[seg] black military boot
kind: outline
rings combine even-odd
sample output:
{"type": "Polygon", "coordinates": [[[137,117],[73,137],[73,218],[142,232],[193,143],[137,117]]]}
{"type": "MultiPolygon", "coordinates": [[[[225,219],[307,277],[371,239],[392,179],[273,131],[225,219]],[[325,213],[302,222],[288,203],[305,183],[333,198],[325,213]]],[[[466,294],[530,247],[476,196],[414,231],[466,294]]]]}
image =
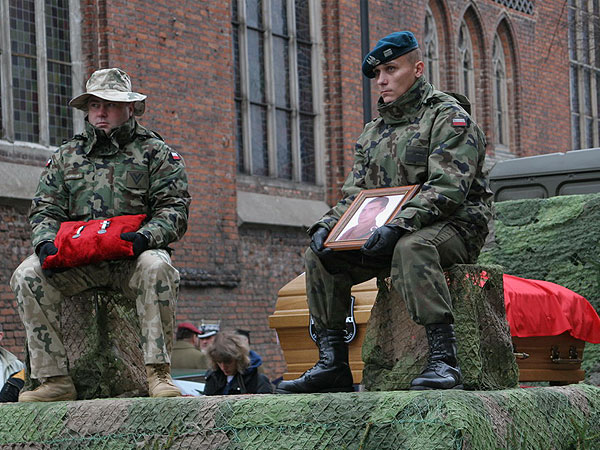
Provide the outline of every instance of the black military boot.
{"type": "Polygon", "coordinates": [[[327,330],[323,331],[317,331],[317,345],[319,349],[319,361],[310,369],[305,372],[301,377],[294,380],[280,382],[275,392],[282,394],[328,392],[348,392],[353,390],[353,381],[351,372],[348,361],[348,347],[344,340],[344,330],[327,330]]]}
{"type": "Polygon", "coordinates": [[[457,362],[456,338],[452,324],[434,324],[425,326],[426,330],[429,347],[429,355],[427,364],[425,368],[419,376],[412,380],[410,390],[441,389],[462,389],[462,375],[457,362]]]}

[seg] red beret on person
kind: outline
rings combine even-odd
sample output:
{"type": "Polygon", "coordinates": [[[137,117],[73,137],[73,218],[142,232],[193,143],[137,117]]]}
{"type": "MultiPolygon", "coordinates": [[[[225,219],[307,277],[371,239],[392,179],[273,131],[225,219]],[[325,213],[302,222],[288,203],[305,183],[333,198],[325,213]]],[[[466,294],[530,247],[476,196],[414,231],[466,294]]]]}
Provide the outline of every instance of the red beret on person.
{"type": "Polygon", "coordinates": [[[178,330],[183,329],[187,329],[197,334],[202,334],[202,331],[200,330],[191,323],[187,322],[184,322],[178,325],[178,330]]]}

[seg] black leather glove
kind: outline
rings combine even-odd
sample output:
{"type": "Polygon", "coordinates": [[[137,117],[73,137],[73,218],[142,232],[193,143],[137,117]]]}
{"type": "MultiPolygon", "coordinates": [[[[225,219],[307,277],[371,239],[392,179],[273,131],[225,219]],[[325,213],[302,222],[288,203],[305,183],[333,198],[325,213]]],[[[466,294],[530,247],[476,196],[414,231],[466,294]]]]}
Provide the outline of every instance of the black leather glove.
{"type": "Polygon", "coordinates": [[[57,254],[58,250],[54,243],[55,242],[48,241],[43,243],[38,247],[37,252],[39,258],[40,264],[43,266],[45,260],[48,256],[57,254]]]}
{"type": "Polygon", "coordinates": [[[386,224],[376,229],[366,242],[362,245],[361,252],[368,256],[387,256],[392,254],[396,244],[400,238],[404,233],[403,229],[396,225],[390,224],[386,224]]]}
{"type": "Polygon", "coordinates": [[[17,402],[19,393],[24,385],[24,380],[14,377],[10,377],[6,382],[0,391],[0,403],[11,402],[17,402]]]}
{"type": "Polygon", "coordinates": [[[140,233],[136,232],[127,232],[125,233],[121,233],[120,238],[126,241],[133,242],[133,247],[134,257],[139,256],[143,252],[148,249],[149,243],[148,238],[144,235],[140,233]]]}
{"type": "Polygon", "coordinates": [[[332,253],[332,249],[324,247],[324,243],[326,239],[329,234],[329,230],[323,227],[319,227],[312,235],[311,240],[310,247],[315,254],[320,258],[332,253]]]}
{"type": "MultiPolygon", "coordinates": [[[[38,246],[37,251],[38,256],[41,266],[43,266],[45,260],[48,256],[57,254],[58,250],[54,243],[55,242],[47,241],[38,246]]],[[[56,273],[62,272],[67,269],[42,269],[42,273],[47,277],[50,277],[56,273]]]]}

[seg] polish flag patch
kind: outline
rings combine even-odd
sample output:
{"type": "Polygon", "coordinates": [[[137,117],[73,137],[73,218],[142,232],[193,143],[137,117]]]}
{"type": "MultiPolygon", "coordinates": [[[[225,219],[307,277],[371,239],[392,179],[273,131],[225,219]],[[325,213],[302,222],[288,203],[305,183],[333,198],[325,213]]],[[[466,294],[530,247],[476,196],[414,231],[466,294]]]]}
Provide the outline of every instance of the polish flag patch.
{"type": "Polygon", "coordinates": [[[177,153],[175,152],[171,152],[171,156],[173,159],[173,160],[177,161],[181,160],[181,156],[177,153]]]}
{"type": "Polygon", "coordinates": [[[49,167],[51,165],[52,161],[51,157],[50,159],[48,159],[46,163],[46,167],[49,167]]]}
{"type": "Polygon", "coordinates": [[[452,126],[460,126],[462,127],[467,126],[466,120],[463,118],[454,118],[452,121],[452,126]]]}

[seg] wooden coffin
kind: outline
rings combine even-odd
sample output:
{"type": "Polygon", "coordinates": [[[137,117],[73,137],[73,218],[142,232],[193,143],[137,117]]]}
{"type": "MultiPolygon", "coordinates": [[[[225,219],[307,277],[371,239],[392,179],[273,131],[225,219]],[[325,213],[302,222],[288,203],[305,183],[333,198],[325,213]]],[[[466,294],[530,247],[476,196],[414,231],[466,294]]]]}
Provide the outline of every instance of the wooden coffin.
{"type": "Polygon", "coordinates": [[[574,338],[567,333],[556,336],[525,337],[512,337],[514,350],[517,356],[517,363],[519,367],[519,378],[520,382],[548,381],[554,385],[577,383],[585,378],[585,373],[581,368],[585,341],[574,338]],[[527,354],[528,358],[522,359],[523,354],[527,354]]]}
{"type": "MultiPolygon", "coordinates": [[[[520,338],[514,337],[513,340],[520,374],[519,382],[534,382],[547,381],[553,384],[565,384],[576,383],[584,379],[585,373],[580,368],[585,342],[574,338],[566,333],[559,336],[551,336],[520,338]]],[[[318,349],[309,335],[309,316],[307,304],[304,273],[293,280],[280,289],[275,311],[269,318],[269,326],[276,330],[288,369],[282,377],[287,380],[296,378],[318,361],[318,349]]],[[[355,339],[349,345],[349,361],[355,383],[361,384],[364,364],[360,355],[367,325],[377,293],[376,279],[373,279],[353,287],[352,294],[355,298],[354,314],[357,327],[355,339]]]]}
{"type": "MultiPolygon", "coordinates": [[[[305,277],[302,273],[296,278],[279,290],[275,313],[269,317],[269,327],[276,329],[281,347],[287,364],[287,371],[283,376],[286,380],[298,377],[318,360],[318,349],[309,334],[309,317],[306,294],[305,277]]],[[[349,362],[352,370],[354,382],[358,384],[362,381],[362,371],[364,366],[361,356],[361,350],[367,324],[377,293],[376,278],[353,287],[352,294],[355,298],[354,313],[357,331],[354,340],[349,343],[349,362]]]]}

